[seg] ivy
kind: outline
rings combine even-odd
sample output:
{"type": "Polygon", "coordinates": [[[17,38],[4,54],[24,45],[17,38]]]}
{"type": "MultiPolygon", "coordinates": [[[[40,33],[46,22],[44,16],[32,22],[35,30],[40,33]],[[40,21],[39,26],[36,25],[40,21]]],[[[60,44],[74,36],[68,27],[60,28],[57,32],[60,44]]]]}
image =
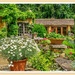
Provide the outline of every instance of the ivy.
{"type": "Polygon", "coordinates": [[[14,4],[1,4],[0,7],[0,16],[2,16],[2,21],[5,22],[6,22],[7,26],[7,36],[16,35],[18,35],[18,28],[19,28],[17,24],[17,22],[19,19],[22,20],[26,20],[28,18],[35,18],[35,17],[34,13],[29,11],[29,10],[25,12],[23,12],[17,8],[18,7],[14,4]]]}
{"type": "Polygon", "coordinates": [[[5,27],[1,28],[0,29],[0,39],[6,37],[7,35],[7,28],[5,27]]]}

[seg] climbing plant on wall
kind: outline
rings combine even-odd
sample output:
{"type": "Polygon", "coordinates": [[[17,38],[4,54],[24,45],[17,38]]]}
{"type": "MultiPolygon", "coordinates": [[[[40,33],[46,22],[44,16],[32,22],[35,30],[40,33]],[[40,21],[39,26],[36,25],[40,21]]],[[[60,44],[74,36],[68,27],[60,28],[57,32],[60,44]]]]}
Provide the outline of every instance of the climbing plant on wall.
{"type": "Polygon", "coordinates": [[[20,11],[15,4],[1,4],[0,7],[1,11],[0,9],[0,16],[2,16],[2,19],[5,23],[6,21],[7,27],[7,36],[16,35],[18,35],[18,28],[19,28],[17,24],[18,19],[22,20],[26,20],[28,18],[34,18],[35,16],[33,13],[33,12],[28,11],[24,12],[20,11]]]}

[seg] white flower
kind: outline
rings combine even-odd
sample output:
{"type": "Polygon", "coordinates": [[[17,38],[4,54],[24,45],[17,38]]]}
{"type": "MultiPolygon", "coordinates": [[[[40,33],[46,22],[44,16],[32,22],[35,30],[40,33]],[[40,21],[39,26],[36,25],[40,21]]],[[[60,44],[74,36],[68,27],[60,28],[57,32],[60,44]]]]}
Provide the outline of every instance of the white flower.
{"type": "Polygon", "coordinates": [[[32,51],[30,48],[29,51],[32,51]]]}
{"type": "Polygon", "coordinates": [[[14,67],[14,65],[10,65],[13,67],[14,67]]]}
{"type": "Polygon", "coordinates": [[[12,55],[15,56],[15,54],[12,55]]]}
{"type": "Polygon", "coordinates": [[[13,52],[10,53],[13,54],[13,52]]]}
{"type": "Polygon", "coordinates": [[[20,56],[22,56],[22,53],[19,53],[20,56]]]}
{"type": "Polygon", "coordinates": [[[21,49],[18,50],[21,51],[21,49]]]}
{"type": "Polygon", "coordinates": [[[14,62],[11,61],[10,63],[12,64],[14,62]]]}
{"type": "Polygon", "coordinates": [[[4,50],[7,48],[3,47],[3,51],[4,50]]]}
{"type": "Polygon", "coordinates": [[[12,50],[13,48],[13,46],[9,46],[11,47],[12,50]]]}
{"type": "Polygon", "coordinates": [[[10,51],[7,52],[10,53],[10,51]]]}

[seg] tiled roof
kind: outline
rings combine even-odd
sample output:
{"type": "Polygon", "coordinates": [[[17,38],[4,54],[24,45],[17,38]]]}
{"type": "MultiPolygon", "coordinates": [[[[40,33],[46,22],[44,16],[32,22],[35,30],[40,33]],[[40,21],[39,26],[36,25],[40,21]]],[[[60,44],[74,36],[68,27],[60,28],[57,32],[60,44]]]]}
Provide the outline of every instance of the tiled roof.
{"type": "Polygon", "coordinates": [[[74,19],[35,19],[35,23],[39,24],[50,25],[74,25],[74,19]]]}

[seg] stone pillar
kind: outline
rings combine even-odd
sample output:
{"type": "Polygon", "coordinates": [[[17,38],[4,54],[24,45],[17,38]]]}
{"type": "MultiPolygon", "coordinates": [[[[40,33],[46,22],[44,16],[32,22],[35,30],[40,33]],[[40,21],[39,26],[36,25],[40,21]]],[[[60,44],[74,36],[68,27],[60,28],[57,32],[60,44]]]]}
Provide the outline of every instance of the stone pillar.
{"type": "Polygon", "coordinates": [[[61,27],[61,35],[63,35],[63,27],[61,27]]]}
{"type": "Polygon", "coordinates": [[[47,29],[48,33],[51,33],[51,26],[48,26],[47,29]]]}
{"type": "Polygon", "coordinates": [[[32,18],[28,18],[26,21],[30,24],[32,24],[32,18]]]}

